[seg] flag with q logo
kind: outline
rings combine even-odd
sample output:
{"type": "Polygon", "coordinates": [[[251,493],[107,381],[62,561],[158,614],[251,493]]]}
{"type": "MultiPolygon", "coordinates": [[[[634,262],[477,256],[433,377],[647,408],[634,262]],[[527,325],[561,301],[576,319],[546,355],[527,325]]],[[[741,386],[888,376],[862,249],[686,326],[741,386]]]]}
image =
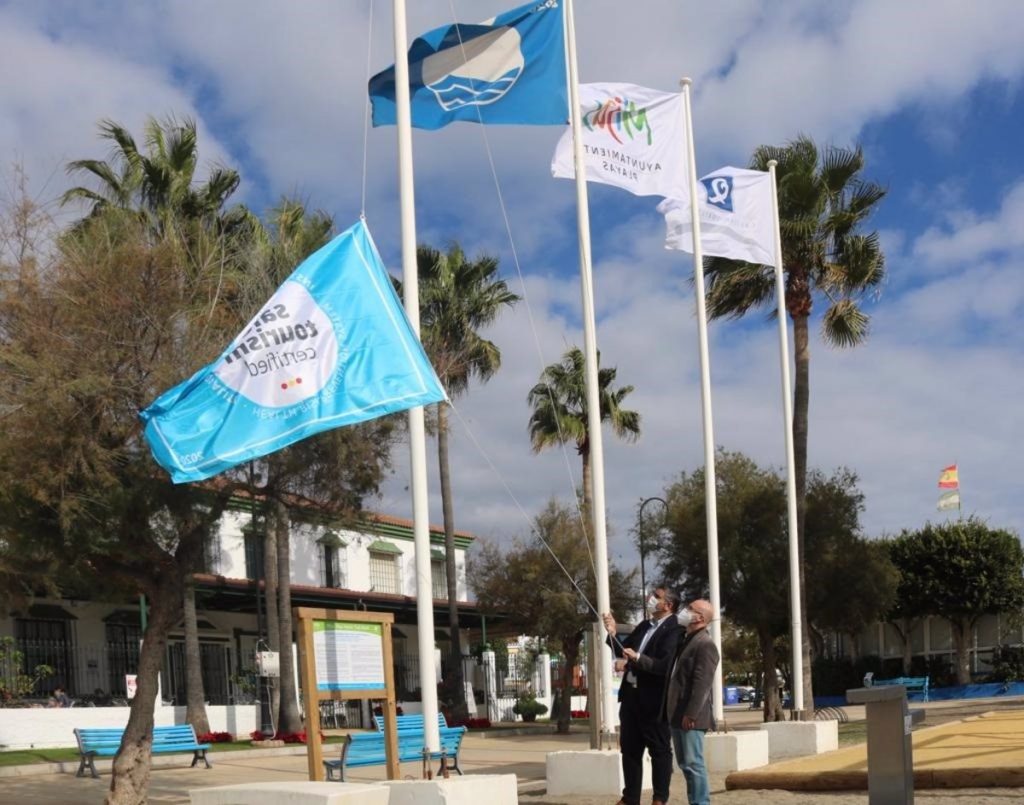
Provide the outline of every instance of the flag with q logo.
{"type": "Polygon", "coordinates": [[[179,483],[206,479],[249,459],[259,457],[326,430],[446,399],[446,394],[410,326],[365,224],[361,221],[304,260],[216,360],[179,385],[165,392],[141,413],[145,436],[158,463],[179,483]]]}
{"type": "MultiPolygon", "coordinates": [[[[766,172],[728,167],[724,167],[702,178],[698,185],[698,208],[700,216],[701,243],[704,256],[718,256],[762,265],[775,266],[775,227],[773,222],[771,175],[766,172]]],[[[665,198],[656,209],[665,216],[667,231],[665,248],[693,252],[691,212],[688,199],[665,198]]]]}

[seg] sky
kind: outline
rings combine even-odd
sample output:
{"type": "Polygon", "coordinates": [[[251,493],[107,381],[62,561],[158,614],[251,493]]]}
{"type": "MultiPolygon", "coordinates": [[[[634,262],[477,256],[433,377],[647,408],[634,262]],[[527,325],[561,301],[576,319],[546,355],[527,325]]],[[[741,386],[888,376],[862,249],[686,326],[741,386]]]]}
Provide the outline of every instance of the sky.
{"type": "MultiPolygon", "coordinates": [[[[947,518],[936,510],[938,472],[953,461],[959,465],[965,513],[1023,532],[1024,348],[1024,159],[1019,145],[1024,119],[1024,18],[1017,1],[737,0],[726,3],[583,0],[576,10],[580,81],[623,81],[675,92],[682,76],[693,78],[695,149],[701,175],[725,164],[745,166],[758,144],[783,144],[803,133],[823,145],[863,146],[867,177],[889,190],[868,226],[881,234],[888,280],[866,306],[872,327],[866,344],[846,351],[827,347],[812,322],[809,464],[828,473],[842,465],[856,471],[865,497],[864,534],[875,537],[947,518]]],[[[393,63],[392,4],[383,0],[247,0],[136,2],[109,0],[0,0],[0,194],[12,194],[15,163],[25,168],[34,197],[46,204],[77,181],[63,170],[67,160],[108,155],[96,125],[107,117],[140,134],[146,116],[191,116],[198,121],[203,162],[232,165],[244,178],[236,199],[263,213],[285,195],[297,195],[347,228],[363,212],[389,270],[400,274],[396,129],[366,127],[366,78],[393,63]]],[[[451,456],[457,527],[510,546],[551,497],[569,501],[581,478],[575,450],[531,453],[526,395],[545,367],[582,340],[574,185],[550,177],[550,159],[563,128],[460,124],[414,134],[417,240],[442,247],[457,239],[469,255],[495,254],[512,289],[525,298],[484,333],[502,349],[502,367],[490,382],[455,400],[451,456]]],[[[639,503],[703,464],[698,354],[690,256],[667,250],[656,200],[593,184],[590,189],[598,345],[603,365],[617,367],[617,383],[635,386],[626,403],[641,414],[642,437],[630,445],[604,433],[610,559],[628,570],[639,564],[631,536],[639,503]]],[[[715,443],[769,466],[784,467],[777,325],[761,312],[741,320],[710,323],[710,346],[715,443]]],[[[509,9],[509,0],[415,0],[406,12],[409,37],[456,19],[472,23],[509,9]]],[[[394,516],[411,517],[406,449],[398,448],[395,474],[371,506],[394,516]]],[[[428,445],[431,519],[441,521],[433,443],[428,445]]],[[[58,220],[72,220],[79,210],[49,206],[58,220]]]]}

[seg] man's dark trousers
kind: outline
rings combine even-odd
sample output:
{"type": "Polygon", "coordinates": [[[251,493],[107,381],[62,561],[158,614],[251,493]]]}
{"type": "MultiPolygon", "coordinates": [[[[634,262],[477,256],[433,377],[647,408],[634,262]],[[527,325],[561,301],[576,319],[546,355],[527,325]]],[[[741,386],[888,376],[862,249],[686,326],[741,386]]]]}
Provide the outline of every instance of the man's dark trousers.
{"type": "Polygon", "coordinates": [[[623,799],[630,805],[639,805],[641,800],[643,759],[645,747],[651,753],[653,799],[667,801],[673,767],[670,726],[659,717],[660,699],[655,702],[650,701],[650,697],[640,695],[634,687],[623,680],[621,688],[620,721],[620,744],[624,782],[623,799]]]}

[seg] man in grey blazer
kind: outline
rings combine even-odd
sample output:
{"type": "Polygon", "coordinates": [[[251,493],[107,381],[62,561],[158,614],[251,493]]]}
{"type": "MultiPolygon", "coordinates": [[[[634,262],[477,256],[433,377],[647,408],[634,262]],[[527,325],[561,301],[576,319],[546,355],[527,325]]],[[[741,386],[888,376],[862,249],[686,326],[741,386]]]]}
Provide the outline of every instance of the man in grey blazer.
{"type": "Polygon", "coordinates": [[[715,672],[721,657],[707,628],[715,616],[712,606],[707,600],[696,600],[678,612],[678,621],[685,629],[685,637],[680,638],[666,683],[661,716],[670,725],[677,762],[684,776],[690,805],[710,805],[710,790],[707,771],[703,755],[703,741],[705,732],[714,727],[712,708],[712,690],[715,672]]]}

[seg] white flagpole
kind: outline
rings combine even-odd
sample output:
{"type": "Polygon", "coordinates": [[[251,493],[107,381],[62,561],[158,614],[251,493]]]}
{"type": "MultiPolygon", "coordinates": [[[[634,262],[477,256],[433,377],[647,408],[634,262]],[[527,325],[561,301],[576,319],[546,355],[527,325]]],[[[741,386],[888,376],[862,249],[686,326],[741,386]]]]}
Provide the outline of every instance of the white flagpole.
{"type": "Polygon", "coordinates": [[[768,164],[772,187],[772,209],[775,238],[775,274],[779,339],[787,476],[789,555],[791,592],[790,599],[792,626],[792,692],[794,713],[802,713],[804,709],[803,690],[803,643],[800,598],[800,576],[794,448],[792,426],[792,395],[789,364],[788,331],[788,316],[786,306],[780,223],[776,178],[776,160],[770,160],[768,164]]]}
{"type": "MultiPolygon", "coordinates": [[[[438,722],[437,679],[434,661],[435,642],[431,566],[424,415],[422,406],[409,409],[411,478],[415,553],[419,674],[424,722],[424,743],[426,749],[435,752],[440,750],[438,722]]],[[[419,337],[420,323],[413,172],[412,142],[405,0],[393,0],[395,61],[396,109],[398,142],[404,309],[415,334],[419,337]]]]}
{"type": "MultiPolygon", "coordinates": [[[[693,238],[694,277],[697,312],[701,376],[701,387],[705,474],[706,517],[709,589],[710,600],[716,619],[709,627],[720,658],[722,654],[721,623],[715,460],[715,445],[713,429],[706,305],[698,198],[697,174],[690,94],[692,79],[684,77],[680,82],[682,88],[686,130],[691,219],[693,238]]],[[[724,723],[722,662],[719,662],[715,672],[712,690],[714,718],[720,724],[724,723]]]]}
{"type": "MultiPolygon", "coordinates": [[[[611,610],[608,570],[603,449],[598,380],[598,367],[591,255],[589,212],[578,87],[578,73],[572,0],[565,0],[570,114],[572,130],[577,202],[577,213],[584,334],[585,373],[592,488],[592,518],[598,613],[603,615],[611,610]]],[[[601,701],[600,716],[601,740],[610,739],[615,703],[611,684],[612,668],[612,655],[610,647],[604,641],[600,646],[598,681],[601,701]]]]}

